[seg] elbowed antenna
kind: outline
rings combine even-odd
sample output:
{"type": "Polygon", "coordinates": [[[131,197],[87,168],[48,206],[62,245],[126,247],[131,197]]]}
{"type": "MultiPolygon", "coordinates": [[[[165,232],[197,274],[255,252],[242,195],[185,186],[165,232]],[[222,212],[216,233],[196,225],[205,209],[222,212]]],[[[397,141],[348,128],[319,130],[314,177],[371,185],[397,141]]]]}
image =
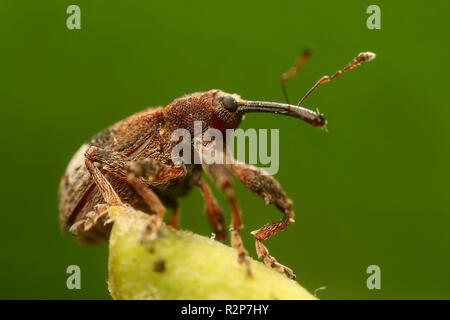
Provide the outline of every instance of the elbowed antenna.
{"type": "Polygon", "coordinates": [[[259,101],[243,101],[238,104],[237,114],[244,114],[250,112],[264,112],[282,114],[288,115],[294,117],[301,119],[309,124],[319,128],[325,128],[327,123],[326,119],[320,114],[305,108],[298,106],[287,104],[273,102],[259,101]]]}
{"type": "MultiPolygon", "coordinates": [[[[376,54],[372,52],[362,52],[343,68],[339,70],[331,76],[324,76],[317,81],[313,87],[301,98],[297,106],[285,104],[269,102],[251,101],[243,102],[241,107],[242,113],[255,111],[264,112],[269,112],[287,114],[301,119],[314,126],[321,128],[326,128],[326,121],[322,115],[301,107],[302,102],[315,90],[322,84],[330,81],[340,76],[344,73],[365,62],[373,60],[376,56],[376,54]]],[[[281,84],[286,100],[289,101],[285,85],[286,81],[297,73],[305,63],[310,55],[310,50],[306,49],[299,58],[295,66],[286,73],[281,76],[281,84]]]]}
{"type": "Polygon", "coordinates": [[[302,98],[298,103],[299,107],[303,101],[316,89],[322,84],[330,81],[336,78],[341,76],[344,73],[350,70],[364,62],[368,62],[376,58],[376,54],[372,52],[361,52],[361,53],[342,69],[339,70],[334,74],[330,77],[331,76],[324,76],[320,79],[315,84],[302,98]]]}
{"type": "MultiPolygon", "coordinates": [[[[376,57],[375,53],[369,52],[362,52],[348,64],[344,68],[339,70],[331,76],[323,76],[303,97],[299,102],[297,106],[295,105],[272,102],[258,101],[241,101],[238,105],[237,113],[242,114],[250,112],[266,112],[284,114],[301,119],[313,126],[321,128],[326,128],[327,122],[323,115],[300,106],[303,101],[318,87],[322,84],[330,81],[340,76],[344,73],[365,62],[371,61],[376,57]]],[[[295,75],[301,67],[306,61],[310,54],[310,50],[305,50],[295,67],[281,77],[281,82],[287,100],[287,94],[284,86],[287,79],[295,75]]]]}

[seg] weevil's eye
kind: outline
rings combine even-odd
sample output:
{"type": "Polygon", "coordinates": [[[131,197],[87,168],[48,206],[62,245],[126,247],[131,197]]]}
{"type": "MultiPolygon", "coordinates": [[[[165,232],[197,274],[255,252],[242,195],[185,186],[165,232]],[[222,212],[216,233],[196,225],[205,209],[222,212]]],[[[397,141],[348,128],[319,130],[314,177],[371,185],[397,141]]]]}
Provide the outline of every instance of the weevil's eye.
{"type": "Polygon", "coordinates": [[[226,109],[231,112],[235,112],[237,109],[238,105],[236,101],[232,96],[227,95],[222,98],[222,102],[225,108],[226,109]]]}

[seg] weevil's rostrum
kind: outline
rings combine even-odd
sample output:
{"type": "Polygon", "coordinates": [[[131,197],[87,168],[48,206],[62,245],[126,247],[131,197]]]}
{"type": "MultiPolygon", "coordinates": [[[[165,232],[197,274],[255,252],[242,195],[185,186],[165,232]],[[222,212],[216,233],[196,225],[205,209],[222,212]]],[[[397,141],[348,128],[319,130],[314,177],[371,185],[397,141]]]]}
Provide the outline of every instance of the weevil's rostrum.
{"type": "MultiPolygon", "coordinates": [[[[284,215],[280,221],[268,223],[252,233],[256,239],[256,248],[258,256],[263,258],[265,263],[275,269],[286,273],[291,279],[295,277],[292,270],[278,263],[269,253],[262,241],[283,230],[295,220],[291,201],[274,178],[256,167],[235,161],[229,164],[207,163],[175,164],[171,157],[173,148],[178,143],[170,138],[175,129],[186,129],[194,136],[194,121],[201,121],[203,132],[211,128],[217,129],[223,132],[227,129],[235,129],[240,123],[244,114],[251,112],[267,112],[284,114],[299,118],[312,125],[321,128],[326,127],[326,121],[322,115],[300,106],[271,102],[243,100],[240,96],[215,90],[182,96],[163,108],[149,108],[115,124],[95,136],[80,148],[70,162],[60,183],[59,194],[60,226],[65,230],[70,230],[82,244],[89,244],[108,239],[111,227],[108,218],[108,207],[114,205],[129,205],[150,214],[153,218],[144,236],[154,238],[168,208],[172,209],[171,225],[176,227],[179,213],[177,198],[186,195],[194,186],[199,189],[205,200],[207,217],[218,240],[226,241],[223,212],[202,176],[204,171],[224,193],[231,205],[231,245],[238,250],[238,261],[246,263],[248,272],[251,273],[246,252],[239,234],[242,228],[241,212],[233,188],[232,175],[258,196],[262,197],[268,204],[273,204],[284,215]]],[[[201,153],[208,143],[195,144],[192,139],[192,153],[201,153]]],[[[355,60],[351,62],[352,67],[364,61],[355,60]]]]}

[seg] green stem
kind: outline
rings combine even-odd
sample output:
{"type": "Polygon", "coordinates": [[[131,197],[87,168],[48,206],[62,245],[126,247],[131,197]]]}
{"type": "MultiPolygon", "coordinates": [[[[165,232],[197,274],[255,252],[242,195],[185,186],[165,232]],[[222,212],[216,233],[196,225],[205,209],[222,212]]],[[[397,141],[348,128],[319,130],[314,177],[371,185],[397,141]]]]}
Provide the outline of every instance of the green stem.
{"type": "Polygon", "coordinates": [[[316,299],[296,282],[275,271],[261,263],[251,259],[251,265],[253,277],[248,276],[244,265],[237,265],[236,260],[237,256],[235,250],[214,240],[185,231],[177,230],[163,225],[156,240],[141,242],[141,235],[149,220],[149,215],[129,208],[119,207],[111,207],[110,212],[111,218],[114,222],[110,242],[109,273],[109,289],[113,299],[316,299]]]}

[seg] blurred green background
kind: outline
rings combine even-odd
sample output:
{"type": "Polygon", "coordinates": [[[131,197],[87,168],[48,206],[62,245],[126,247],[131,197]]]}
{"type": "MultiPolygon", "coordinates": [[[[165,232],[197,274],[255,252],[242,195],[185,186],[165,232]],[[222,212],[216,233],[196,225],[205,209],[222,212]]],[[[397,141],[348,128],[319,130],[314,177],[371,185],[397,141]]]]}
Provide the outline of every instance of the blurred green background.
{"type": "MultiPolygon", "coordinates": [[[[68,161],[81,144],[103,128],[148,106],[165,105],[180,95],[217,88],[241,94],[242,98],[284,102],[278,77],[292,65],[303,48],[310,45],[315,53],[300,74],[287,84],[291,100],[298,100],[323,74],[332,74],[360,52],[369,50],[377,53],[377,59],[320,88],[303,105],[323,111],[329,120],[328,134],[293,118],[266,114],[249,114],[241,128],[280,128],[280,170],[276,176],[294,202],[297,223],[265,243],[278,260],[294,269],[301,284],[311,291],[326,286],[318,295],[321,299],[450,298],[450,199],[448,194],[449,168],[450,111],[447,94],[449,63],[448,21],[449,3],[442,1],[415,4],[409,1],[190,1],[182,2],[166,1],[46,0],[40,1],[0,0],[0,70],[2,213],[0,240],[0,298],[107,299],[107,245],[82,249],[70,235],[62,235],[58,227],[57,187],[68,161]],[[82,290],[66,289],[66,267],[72,264],[80,265],[82,274],[82,290]],[[67,30],[66,9],[71,3],[81,6],[81,30],[67,30]],[[366,8],[377,3],[381,9],[381,30],[368,30],[366,8]],[[381,267],[381,290],[368,290],[366,268],[373,264],[381,267]]],[[[250,232],[281,215],[237,183],[237,192],[244,215],[244,243],[255,258],[254,242],[250,232]]],[[[205,235],[211,232],[203,212],[203,202],[197,189],[182,201],[181,227],[205,235]]],[[[229,208],[221,195],[215,190],[225,209],[229,208]]]]}

